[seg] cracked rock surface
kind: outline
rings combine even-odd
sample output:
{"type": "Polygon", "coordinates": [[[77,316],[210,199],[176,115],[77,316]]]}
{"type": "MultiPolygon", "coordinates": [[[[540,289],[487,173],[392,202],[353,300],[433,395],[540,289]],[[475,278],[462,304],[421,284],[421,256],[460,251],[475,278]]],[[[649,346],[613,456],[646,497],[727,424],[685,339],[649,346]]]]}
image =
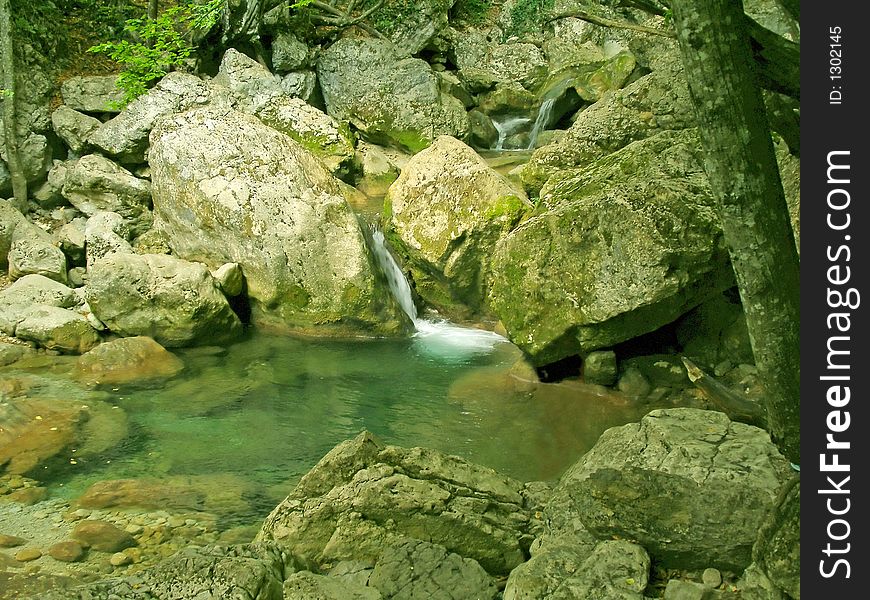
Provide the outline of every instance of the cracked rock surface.
{"type": "Polygon", "coordinates": [[[755,427],[731,421],[723,413],[681,408],[653,411],[639,422],[611,429],[604,433],[594,448],[566,472],[556,489],[546,509],[553,531],[576,529],[578,520],[598,539],[617,537],[635,540],[648,550],[653,559],[673,568],[700,568],[711,566],[736,571],[744,569],[750,562],[751,549],[766,513],[775,501],[778,491],[790,474],[789,464],[772,443],[767,432],[755,427]]]}

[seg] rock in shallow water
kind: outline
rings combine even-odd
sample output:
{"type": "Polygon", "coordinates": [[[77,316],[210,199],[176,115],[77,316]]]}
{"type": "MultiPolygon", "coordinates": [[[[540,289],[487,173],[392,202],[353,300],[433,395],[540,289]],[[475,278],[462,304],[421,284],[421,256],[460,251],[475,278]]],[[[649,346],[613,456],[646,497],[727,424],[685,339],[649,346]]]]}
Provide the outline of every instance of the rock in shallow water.
{"type": "Polygon", "coordinates": [[[143,336],[113,340],[102,344],[80,357],[76,366],[80,379],[90,383],[115,384],[141,383],[156,379],[164,381],[172,378],[184,369],[184,362],[151,338],[143,336]]]}

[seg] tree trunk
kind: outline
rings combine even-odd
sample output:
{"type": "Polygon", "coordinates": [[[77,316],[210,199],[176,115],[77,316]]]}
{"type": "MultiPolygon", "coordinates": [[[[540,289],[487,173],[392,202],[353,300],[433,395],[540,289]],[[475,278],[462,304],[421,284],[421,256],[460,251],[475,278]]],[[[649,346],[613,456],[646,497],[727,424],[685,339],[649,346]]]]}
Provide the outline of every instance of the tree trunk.
{"type": "Polygon", "coordinates": [[[152,20],[156,20],[158,15],[158,0],[149,0],[148,9],[148,18],[152,20]]]}
{"type": "Polygon", "coordinates": [[[15,105],[15,76],[10,6],[9,0],[0,0],[0,49],[3,77],[2,87],[4,138],[8,166],[16,205],[23,210],[27,204],[27,182],[20,159],[17,130],[17,123],[15,105]]]}
{"type": "Polygon", "coordinates": [[[758,371],[764,387],[769,428],[774,440],[787,458],[796,464],[800,462],[799,311],[799,265],[760,90],[755,74],[742,3],[734,0],[672,0],[673,18],[705,152],[705,166],[718,207],[724,233],[741,296],[758,371]]]}

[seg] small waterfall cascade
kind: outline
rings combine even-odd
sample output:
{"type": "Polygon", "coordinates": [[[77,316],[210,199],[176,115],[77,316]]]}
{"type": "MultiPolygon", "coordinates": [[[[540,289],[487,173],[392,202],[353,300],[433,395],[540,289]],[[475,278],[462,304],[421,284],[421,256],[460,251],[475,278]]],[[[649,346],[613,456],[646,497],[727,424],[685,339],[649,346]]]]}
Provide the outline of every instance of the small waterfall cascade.
{"type": "Polygon", "coordinates": [[[372,251],[382,271],[386,277],[392,294],[402,309],[412,321],[416,331],[413,337],[426,353],[449,359],[461,358],[466,354],[489,352],[496,344],[507,341],[504,337],[489,331],[459,326],[443,319],[421,318],[418,314],[409,283],[386,245],[384,233],[372,225],[372,251]]]}
{"type": "Polygon", "coordinates": [[[537,139],[539,135],[550,123],[556,98],[544,99],[540,107],[529,137],[529,150],[534,150],[537,139]]]}
{"type": "Polygon", "coordinates": [[[512,135],[520,130],[532,120],[526,117],[508,117],[500,121],[493,119],[493,124],[498,132],[498,138],[494,150],[501,151],[508,136],[512,135]]]}

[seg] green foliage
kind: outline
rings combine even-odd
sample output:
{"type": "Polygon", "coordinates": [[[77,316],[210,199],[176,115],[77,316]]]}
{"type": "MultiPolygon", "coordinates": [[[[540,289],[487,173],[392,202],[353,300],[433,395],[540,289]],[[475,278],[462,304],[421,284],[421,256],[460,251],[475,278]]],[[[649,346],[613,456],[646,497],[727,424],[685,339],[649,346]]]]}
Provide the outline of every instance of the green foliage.
{"type": "Polygon", "coordinates": [[[388,36],[397,30],[402,21],[406,20],[415,14],[417,8],[414,3],[414,0],[386,0],[383,6],[373,13],[369,18],[370,24],[383,34],[388,36]]]}
{"type": "Polygon", "coordinates": [[[476,25],[483,23],[491,7],[491,0],[457,0],[451,12],[451,17],[476,25]]]}
{"type": "Polygon", "coordinates": [[[125,93],[125,104],[145,93],[148,88],[174,68],[181,66],[194,50],[182,32],[210,29],[221,16],[225,0],[210,0],[202,4],[194,2],[168,9],[155,19],[141,18],[126,20],[123,30],[130,39],[103,43],[89,48],[87,52],[104,54],[124,67],[118,78],[118,85],[125,93]]]}
{"type": "Polygon", "coordinates": [[[510,25],[505,33],[506,37],[519,36],[540,30],[544,23],[545,18],[552,12],[554,6],[555,0],[517,0],[510,12],[511,21],[510,25]]]}

